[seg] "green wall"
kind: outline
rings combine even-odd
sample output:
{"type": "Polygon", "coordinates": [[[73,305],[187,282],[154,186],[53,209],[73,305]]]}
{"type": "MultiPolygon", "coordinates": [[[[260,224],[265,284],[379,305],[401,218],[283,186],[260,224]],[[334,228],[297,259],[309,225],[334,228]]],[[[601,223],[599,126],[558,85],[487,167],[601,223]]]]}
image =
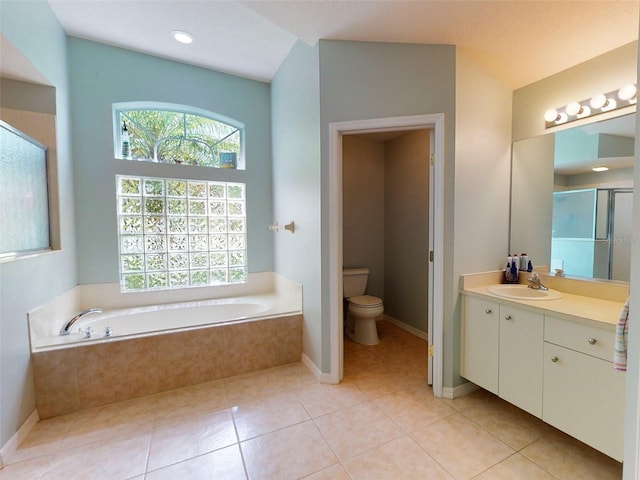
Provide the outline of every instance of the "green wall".
{"type": "Polygon", "coordinates": [[[271,86],[272,107],[274,219],[282,225],[295,220],[296,231],[294,235],[284,232],[276,234],[274,249],[275,269],[278,273],[303,284],[304,325],[303,352],[318,368],[322,362],[322,330],[325,320],[322,315],[321,304],[322,293],[320,284],[321,248],[320,199],[321,195],[320,158],[320,115],[318,46],[311,47],[299,41],[294,46],[273,80],[271,86]]]}
{"type": "MultiPolygon", "coordinates": [[[[60,233],[62,250],[52,253],[0,264],[0,447],[5,444],[33,411],[35,407],[27,319],[27,312],[47,302],[56,296],[74,287],[76,282],[71,144],[69,105],[69,86],[67,74],[67,38],[50,8],[45,1],[20,2],[16,1],[1,1],[0,6],[0,23],[3,42],[8,41],[48,80],[48,87],[55,87],[56,140],[57,174],[60,208],[60,233]]],[[[31,101],[32,89],[26,88],[22,94],[19,90],[12,90],[12,98],[6,98],[3,91],[2,104],[8,108],[35,111],[41,110],[42,106],[34,106],[31,101]]]]}
{"type": "Polygon", "coordinates": [[[76,204],[78,276],[80,284],[118,282],[118,247],[116,229],[115,174],[128,174],[245,182],[247,186],[248,255],[249,272],[273,271],[273,237],[267,228],[272,219],[270,88],[268,84],[229,75],[71,37],[69,43],[70,78],[72,93],[71,103],[76,204]],[[131,101],[163,102],[191,106],[217,113],[244,123],[246,171],[137,162],[114,159],[113,144],[112,104],[131,101]]]}

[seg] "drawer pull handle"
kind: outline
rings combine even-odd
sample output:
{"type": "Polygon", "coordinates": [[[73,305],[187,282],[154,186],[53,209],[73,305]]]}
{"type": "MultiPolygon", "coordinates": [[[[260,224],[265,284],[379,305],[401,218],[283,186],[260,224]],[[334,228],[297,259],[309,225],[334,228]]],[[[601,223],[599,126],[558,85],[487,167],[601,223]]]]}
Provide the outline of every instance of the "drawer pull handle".
{"type": "Polygon", "coordinates": [[[505,320],[512,320],[512,316],[508,314],[504,316],[505,320]]]}
{"type": "Polygon", "coordinates": [[[552,362],[554,363],[558,362],[559,358],[556,356],[552,356],[551,359],[552,362]]]}
{"type": "Polygon", "coordinates": [[[492,310],[488,308],[485,310],[486,315],[487,314],[492,314],[492,310]]]}
{"type": "Polygon", "coordinates": [[[598,341],[594,338],[590,338],[589,337],[588,342],[591,345],[595,345],[597,342],[598,341]]]}

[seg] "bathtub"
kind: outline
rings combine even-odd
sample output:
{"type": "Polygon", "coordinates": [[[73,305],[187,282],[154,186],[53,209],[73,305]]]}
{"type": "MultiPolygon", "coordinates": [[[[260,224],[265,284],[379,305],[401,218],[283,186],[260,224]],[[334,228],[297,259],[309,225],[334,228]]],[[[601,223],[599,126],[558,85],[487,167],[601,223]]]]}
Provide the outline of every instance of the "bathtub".
{"type": "Polygon", "coordinates": [[[136,307],[109,309],[101,312],[85,315],[75,322],[69,335],[60,335],[59,330],[66,320],[59,325],[51,325],[45,330],[33,331],[31,337],[31,347],[33,352],[111,341],[155,335],[251,320],[265,319],[301,313],[300,307],[276,294],[270,294],[231,298],[213,299],[136,307]],[[91,337],[87,337],[85,333],[88,328],[92,329],[91,337]],[[105,334],[107,327],[111,332],[109,336],[105,334]]]}
{"type": "Polygon", "coordinates": [[[224,293],[250,293],[219,298],[199,298],[182,301],[134,306],[126,303],[212,294],[219,290],[145,293],[140,296],[119,294],[118,285],[81,286],[28,313],[36,404],[40,418],[45,418],[228,377],[301,361],[302,354],[303,320],[301,286],[261,275],[254,286],[259,292],[247,292],[252,285],[223,290],[224,293]],[[79,311],[92,307],[102,307],[104,311],[83,316],[74,324],[71,335],[60,335],[60,328],[79,311]],[[92,338],[87,338],[79,329],[93,328],[92,338]],[[104,336],[107,326],[111,331],[111,336],[104,336]]]}

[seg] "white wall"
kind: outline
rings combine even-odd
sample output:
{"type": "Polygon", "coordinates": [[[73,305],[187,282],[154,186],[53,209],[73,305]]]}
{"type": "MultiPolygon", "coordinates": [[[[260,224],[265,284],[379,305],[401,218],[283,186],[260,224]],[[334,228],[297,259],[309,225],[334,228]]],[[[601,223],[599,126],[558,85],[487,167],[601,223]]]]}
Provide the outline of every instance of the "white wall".
{"type": "MultiPolygon", "coordinates": [[[[636,41],[571,68],[514,91],[513,104],[513,142],[546,133],[543,117],[546,110],[564,106],[573,101],[582,101],[600,93],[605,93],[616,90],[625,85],[636,82],[637,41],[636,41]]],[[[603,120],[612,116],[619,116],[623,110],[629,113],[634,110],[623,109],[609,114],[602,114],[597,117],[603,120]]],[[[592,118],[584,121],[577,121],[566,124],[566,128],[592,122],[592,118]]]]}
{"type": "MultiPolygon", "coordinates": [[[[636,319],[635,323],[630,323],[628,341],[628,362],[625,403],[625,434],[623,476],[623,480],[637,480],[640,476],[640,329],[636,320],[640,317],[633,313],[631,318],[636,319]]],[[[640,195],[634,195],[633,210],[631,256],[630,307],[630,312],[640,312],[640,195]]],[[[640,112],[636,112],[636,131],[634,177],[634,183],[640,186],[640,112]]],[[[640,77],[640,52],[636,64],[636,72],[640,77]]]]}
{"type": "Polygon", "coordinates": [[[453,291],[455,314],[451,319],[445,319],[445,343],[445,379],[450,378],[453,387],[464,382],[459,375],[460,323],[459,278],[460,274],[502,269],[508,252],[510,162],[511,152],[511,90],[490,75],[458,49],[456,57],[455,206],[455,216],[453,242],[453,277],[444,289],[453,291]]]}

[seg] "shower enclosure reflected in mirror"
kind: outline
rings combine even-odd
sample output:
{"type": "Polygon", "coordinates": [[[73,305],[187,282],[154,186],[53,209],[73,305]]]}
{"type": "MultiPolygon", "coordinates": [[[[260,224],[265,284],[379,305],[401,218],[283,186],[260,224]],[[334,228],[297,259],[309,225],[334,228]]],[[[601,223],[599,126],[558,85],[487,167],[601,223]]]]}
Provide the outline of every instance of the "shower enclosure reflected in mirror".
{"type": "Polygon", "coordinates": [[[511,253],[527,253],[535,265],[548,266],[550,270],[561,269],[566,275],[625,281],[629,281],[631,230],[631,207],[633,195],[633,174],[635,131],[635,113],[599,122],[571,128],[513,143],[512,173],[511,226],[510,245],[511,253]],[[595,172],[592,168],[607,166],[607,171],[595,172]]]}

